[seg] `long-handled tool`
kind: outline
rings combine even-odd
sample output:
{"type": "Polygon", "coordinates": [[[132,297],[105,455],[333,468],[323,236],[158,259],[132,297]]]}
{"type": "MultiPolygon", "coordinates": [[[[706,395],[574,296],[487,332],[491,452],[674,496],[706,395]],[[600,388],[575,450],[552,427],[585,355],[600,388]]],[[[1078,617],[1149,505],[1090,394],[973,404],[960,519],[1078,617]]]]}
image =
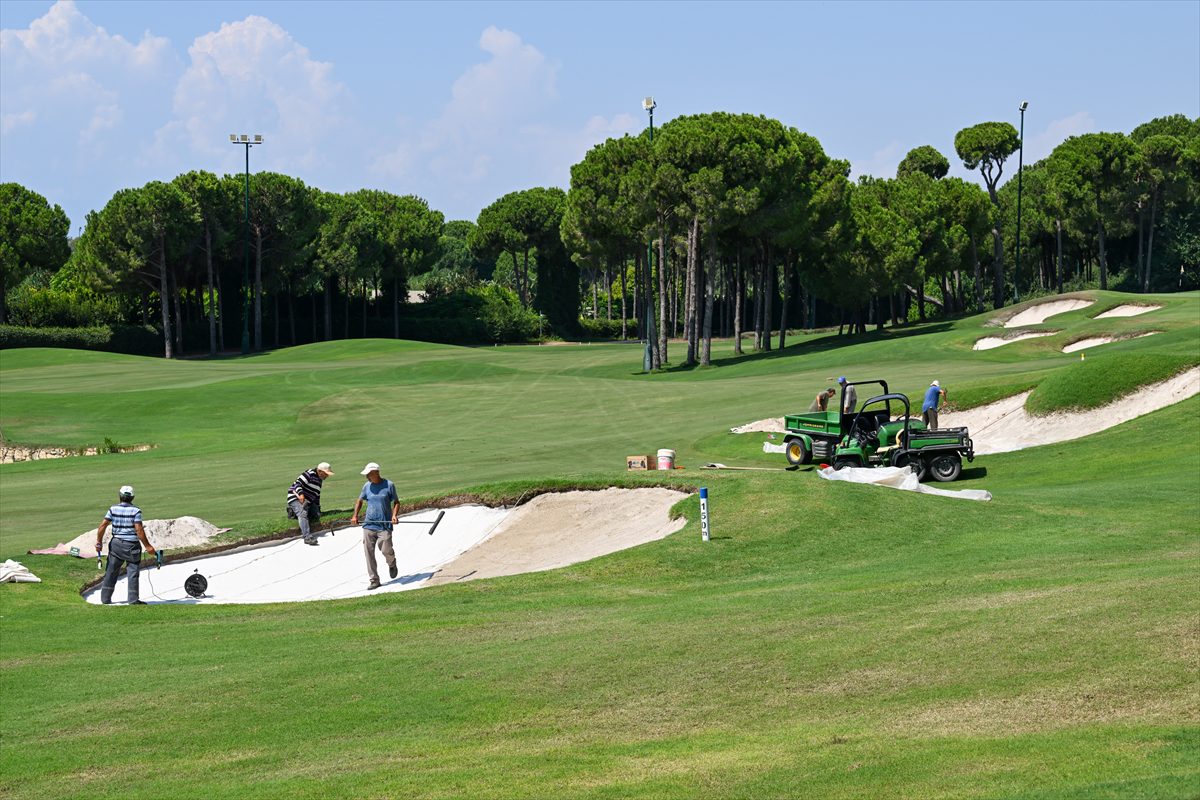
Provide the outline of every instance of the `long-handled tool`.
{"type": "Polygon", "coordinates": [[[102,545],[97,545],[96,549],[97,555],[97,570],[103,570],[102,556],[101,553],[102,545]]]}
{"type": "MultiPolygon", "coordinates": [[[[445,510],[440,510],[437,517],[433,522],[428,532],[429,535],[432,535],[445,514],[445,510]]],[[[431,524],[426,520],[411,520],[403,519],[401,520],[397,520],[397,524],[419,524],[424,525],[431,524]]]]}

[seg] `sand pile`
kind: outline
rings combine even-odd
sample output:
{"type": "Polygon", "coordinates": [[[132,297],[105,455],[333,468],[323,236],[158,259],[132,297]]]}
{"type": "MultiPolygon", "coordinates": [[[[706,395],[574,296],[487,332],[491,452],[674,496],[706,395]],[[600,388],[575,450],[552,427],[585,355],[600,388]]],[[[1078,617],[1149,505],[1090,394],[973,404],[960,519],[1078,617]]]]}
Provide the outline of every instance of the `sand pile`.
{"type": "Polygon", "coordinates": [[[1095,301],[1073,298],[1040,303],[1023,310],[1005,320],[1002,326],[1006,328],[1013,328],[1043,323],[1047,319],[1056,315],[1092,306],[1095,301]]]}
{"type": "MultiPolygon", "coordinates": [[[[209,543],[213,537],[220,533],[228,531],[228,528],[219,528],[203,519],[191,516],[184,516],[173,519],[156,519],[144,521],[143,525],[150,543],[157,549],[172,550],[203,545],[209,543]]],[[[78,547],[83,556],[94,556],[97,528],[92,529],[58,548],[78,547]]],[[[105,533],[103,553],[107,554],[111,531],[105,533]]]]}
{"type": "Polygon", "coordinates": [[[999,347],[1022,340],[1055,335],[1059,331],[1047,331],[1045,332],[1026,332],[1011,336],[997,337],[983,337],[975,342],[972,349],[977,351],[993,349],[999,347]]]}
{"type": "Polygon", "coordinates": [[[940,417],[940,425],[947,428],[965,426],[969,428],[977,455],[1000,453],[1075,439],[1101,431],[1184,400],[1200,392],[1200,367],[1195,367],[1163,382],[1142,387],[1130,395],[1102,407],[1086,411],[1060,412],[1040,417],[1031,416],[1023,407],[1029,391],[974,409],[958,412],[944,412],[940,417]]]}
{"type": "Polygon", "coordinates": [[[1149,305],[1123,304],[1096,315],[1094,319],[1112,318],[1121,317],[1129,317],[1138,315],[1159,309],[1163,306],[1157,305],[1149,305]]]}
{"type": "Polygon", "coordinates": [[[730,429],[731,433],[738,434],[758,432],[786,432],[786,427],[784,418],[770,418],[752,422],[736,427],[730,429]]]}

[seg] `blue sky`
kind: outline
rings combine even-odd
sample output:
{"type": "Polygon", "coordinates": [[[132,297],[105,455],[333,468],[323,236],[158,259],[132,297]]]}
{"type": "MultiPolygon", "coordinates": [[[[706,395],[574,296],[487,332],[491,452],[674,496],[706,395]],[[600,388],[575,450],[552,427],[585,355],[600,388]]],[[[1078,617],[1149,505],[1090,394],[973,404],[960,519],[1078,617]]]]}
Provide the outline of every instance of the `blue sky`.
{"type": "Polygon", "coordinates": [[[251,168],[287,172],[325,190],[343,191],[366,187],[420,195],[451,218],[475,218],[480,208],[506,192],[538,185],[568,185],[570,166],[598,141],[645,127],[641,97],[656,96],[656,125],[678,115],[718,110],[769,115],[814,135],[831,155],[850,160],[855,174],[890,175],[909,148],[931,143],[954,162],[953,137],[960,128],[989,119],[1018,123],[1017,104],[1027,99],[1025,158],[1030,164],[1069,135],[1104,130],[1127,132],[1140,123],[1171,112],[1200,117],[1200,2],[938,3],[633,3],[141,2],[4,2],[0,11],[0,180],[20,182],[65,207],[75,230],[118,189],[194,169],[240,172],[243,152],[227,143],[229,132],[263,133],[269,142],[251,153],[251,168]]]}

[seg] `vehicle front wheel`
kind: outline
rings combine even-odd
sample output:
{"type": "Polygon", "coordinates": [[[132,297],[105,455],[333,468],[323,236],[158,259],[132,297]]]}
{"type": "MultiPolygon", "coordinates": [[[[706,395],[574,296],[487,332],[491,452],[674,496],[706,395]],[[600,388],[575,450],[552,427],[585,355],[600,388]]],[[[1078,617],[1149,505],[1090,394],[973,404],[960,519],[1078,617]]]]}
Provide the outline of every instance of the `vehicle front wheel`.
{"type": "Polygon", "coordinates": [[[940,482],[952,482],[960,476],[962,468],[961,459],[957,454],[945,454],[933,458],[930,465],[930,470],[934,478],[940,482]]]}
{"type": "Polygon", "coordinates": [[[833,467],[834,470],[841,470],[847,468],[857,467],[858,463],[854,460],[850,459],[840,458],[834,460],[833,467]]]}
{"type": "Polygon", "coordinates": [[[809,463],[812,455],[802,439],[792,439],[785,443],[785,453],[788,462],[793,465],[801,465],[809,463]]]}

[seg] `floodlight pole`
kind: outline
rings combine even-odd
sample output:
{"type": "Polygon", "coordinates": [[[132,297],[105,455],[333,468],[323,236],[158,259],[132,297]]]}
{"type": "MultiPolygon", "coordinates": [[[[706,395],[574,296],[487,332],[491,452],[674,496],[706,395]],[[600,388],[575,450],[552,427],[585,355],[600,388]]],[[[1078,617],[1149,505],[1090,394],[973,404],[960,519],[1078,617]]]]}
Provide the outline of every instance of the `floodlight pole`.
{"type": "Polygon", "coordinates": [[[231,143],[244,145],[245,149],[244,195],[245,199],[245,206],[243,260],[244,267],[243,276],[243,327],[241,343],[241,352],[244,356],[249,353],[250,347],[249,322],[249,301],[251,290],[249,279],[250,206],[249,195],[249,149],[256,144],[263,144],[262,135],[255,135],[252,142],[250,136],[244,134],[240,135],[230,134],[231,143]]]}
{"type": "MultiPolygon", "coordinates": [[[[653,288],[652,266],[653,260],[653,235],[648,238],[647,251],[646,322],[644,327],[646,336],[646,345],[644,351],[644,372],[650,372],[653,366],[653,340],[657,334],[654,329],[653,288]]],[[[643,106],[649,116],[649,142],[652,149],[653,143],[653,114],[656,104],[652,97],[648,97],[643,100],[643,106]]],[[[653,161],[653,155],[651,151],[651,158],[653,161]]]]}
{"type": "Polygon", "coordinates": [[[1023,161],[1023,123],[1025,111],[1028,105],[1028,101],[1023,101],[1019,107],[1020,115],[1019,153],[1018,170],[1018,191],[1017,214],[1016,243],[1016,260],[1014,276],[1014,284],[1015,302],[1020,303],[1019,284],[1019,279],[1021,264],[1021,205],[1023,161]]]}

